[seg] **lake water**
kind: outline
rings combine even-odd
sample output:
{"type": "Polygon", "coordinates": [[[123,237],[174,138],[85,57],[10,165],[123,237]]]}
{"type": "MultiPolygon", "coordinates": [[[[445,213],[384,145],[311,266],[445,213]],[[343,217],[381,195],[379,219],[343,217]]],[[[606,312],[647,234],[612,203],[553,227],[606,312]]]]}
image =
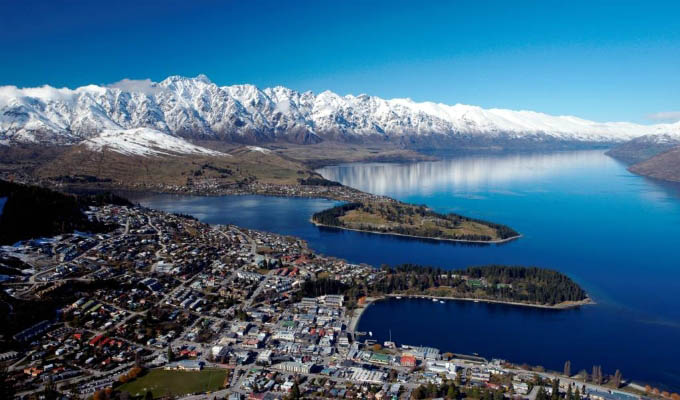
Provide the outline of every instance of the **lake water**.
{"type": "Polygon", "coordinates": [[[308,222],[310,214],[336,204],[331,201],[311,199],[288,199],[254,196],[211,197],[155,196],[139,199],[146,206],[191,214],[208,223],[229,223],[303,237],[317,252],[375,265],[409,262],[453,268],[494,263],[541,266],[557,269],[574,278],[599,304],[566,311],[555,311],[481,303],[449,302],[442,304],[419,300],[390,300],[371,305],[360,321],[359,330],[372,332],[377,340],[386,340],[390,334],[399,343],[430,345],[449,351],[502,358],[560,370],[565,360],[571,360],[572,370],[591,369],[594,364],[602,365],[606,374],[620,368],[625,376],[680,391],[680,198],[680,187],[649,180],[629,173],[624,165],[595,150],[557,153],[459,157],[442,161],[405,164],[356,164],[327,167],[319,170],[325,177],[368,192],[383,194],[408,202],[426,204],[439,212],[455,212],[509,225],[523,234],[523,238],[503,245],[470,245],[428,241],[316,227],[308,222]]]}

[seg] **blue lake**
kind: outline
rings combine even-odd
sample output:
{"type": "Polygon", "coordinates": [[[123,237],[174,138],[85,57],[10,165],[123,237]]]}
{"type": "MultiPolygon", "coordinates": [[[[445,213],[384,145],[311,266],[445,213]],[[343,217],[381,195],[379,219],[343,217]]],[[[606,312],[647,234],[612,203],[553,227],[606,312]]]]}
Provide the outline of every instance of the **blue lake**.
{"type": "Polygon", "coordinates": [[[372,331],[377,340],[387,340],[390,330],[397,343],[431,345],[449,351],[504,358],[559,370],[567,359],[572,361],[572,370],[591,369],[594,364],[602,365],[605,373],[612,373],[619,367],[625,376],[680,391],[680,186],[645,179],[628,172],[624,165],[597,151],[458,157],[441,161],[406,164],[355,164],[327,167],[319,170],[325,177],[368,192],[383,194],[408,202],[426,204],[439,212],[455,212],[509,225],[523,234],[523,238],[503,245],[471,245],[426,241],[315,227],[308,221],[311,214],[337,203],[314,199],[289,199],[255,196],[202,197],[157,195],[136,199],[146,206],[190,214],[208,223],[229,223],[303,237],[315,251],[373,265],[409,262],[453,268],[494,263],[536,265],[560,270],[579,282],[599,304],[566,311],[557,311],[478,303],[450,302],[442,304],[419,300],[383,301],[370,306],[360,321],[359,330],[372,331]]]}

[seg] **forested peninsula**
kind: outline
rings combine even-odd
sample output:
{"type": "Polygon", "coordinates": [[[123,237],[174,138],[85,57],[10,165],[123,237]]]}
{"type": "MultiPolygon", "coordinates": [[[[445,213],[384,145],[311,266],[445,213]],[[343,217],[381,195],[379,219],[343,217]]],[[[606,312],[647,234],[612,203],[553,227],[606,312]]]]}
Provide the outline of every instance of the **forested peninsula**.
{"type": "Polygon", "coordinates": [[[405,264],[395,267],[385,266],[381,267],[381,277],[373,282],[347,286],[331,279],[321,279],[306,282],[301,295],[316,296],[324,294],[345,294],[350,304],[357,304],[362,297],[410,296],[439,298],[468,299],[553,308],[567,308],[592,303],[584,289],[566,275],[554,270],[535,267],[492,265],[470,267],[458,270],[447,270],[410,264],[405,264]]]}

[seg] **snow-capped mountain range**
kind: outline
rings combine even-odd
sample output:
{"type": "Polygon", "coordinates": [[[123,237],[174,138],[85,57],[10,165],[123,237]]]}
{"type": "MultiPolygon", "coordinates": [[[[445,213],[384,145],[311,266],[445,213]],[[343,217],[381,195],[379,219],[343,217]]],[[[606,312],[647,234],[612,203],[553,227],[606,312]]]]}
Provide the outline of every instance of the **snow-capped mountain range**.
{"type": "Polygon", "coordinates": [[[280,141],[300,143],[314,143],[326,140],[353,141],[386,140],[404,144],[442,140],[462,141],[479,139],[490,140],[558,141],[604,143],[621,142],[643,135],[667,134],[680,136],[680,123],[671,124],[645,125],[623,122],[598,123],[571,116],[553,116],[537,112],[488,109],[463,104],[449,105],[400,99],[387,100],[369,95],[343,96],[328,91],[318,94],[296,91],[280,86],[261,90],[252,85],[217,86],[202,74],[194,78],[172,76],[160,82],[125,80],[109,86],[89,85],[73,89],[46,86],[35,88],[0,87],[0,144],[25,143],[74,144],[90,139],[92,147],[97,144],[100,136],[110,139],[125,130],[125,135],[149,133],[136,128],[150,128],[171,136],[194,139],[214,139],[253,144],[280,141]]]}

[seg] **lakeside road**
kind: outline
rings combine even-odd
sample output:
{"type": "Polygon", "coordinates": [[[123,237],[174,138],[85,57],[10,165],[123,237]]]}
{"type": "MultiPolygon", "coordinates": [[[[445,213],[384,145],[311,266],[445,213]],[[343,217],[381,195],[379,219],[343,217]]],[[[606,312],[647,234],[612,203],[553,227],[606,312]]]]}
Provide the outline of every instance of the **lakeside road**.
{"type": "Polygon", "coordinates": [[[512,241],[521,238],[521,234],[509,238],[492,240],[486,241],[476,240],[456,239],[411,235],[388,232],[383,232],[344,227],[342,226],[328,225],[317,222],[310,218],[311,223],[317,226],[347,230],[375,234],[393,236],[397,236],[418,239],[455,242],[464,243],[489,244],[500,244],[512,241]]]}

